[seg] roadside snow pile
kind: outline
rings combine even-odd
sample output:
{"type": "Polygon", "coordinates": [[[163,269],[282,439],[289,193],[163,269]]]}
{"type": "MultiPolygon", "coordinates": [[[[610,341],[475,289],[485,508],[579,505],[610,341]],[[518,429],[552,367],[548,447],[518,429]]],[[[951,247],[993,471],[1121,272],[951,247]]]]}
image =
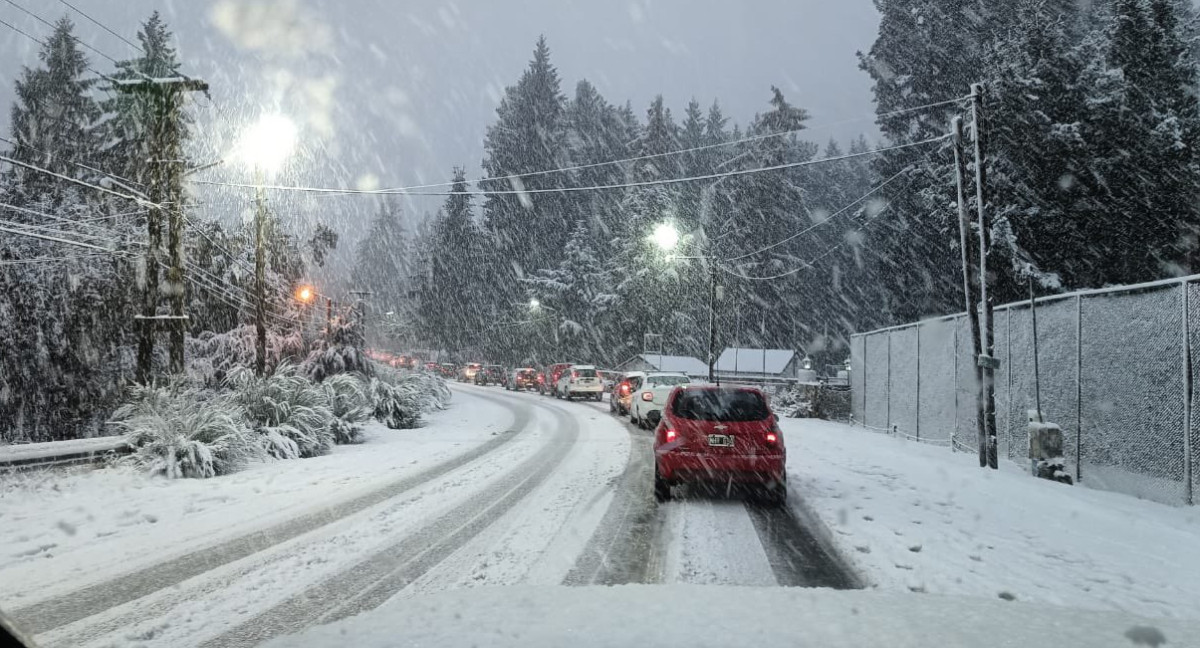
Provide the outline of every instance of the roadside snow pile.
{"type": "MultiPolygon", "coordinates": [[[[306,367],[280,363],[266,377],[258,378],[246,366],[222,366],[217,373],[225,375],[217,386],[204,386],[193,378],[162,387],[134,389],[129,402],[118,410],[109,422],[136,449],[129,462],[152,473],[171,477],[210,477],[231,473],[250,460],[265,457],[280,459],[308,458],[327,454],[335,444],[360,443],[362,427],[372,416],[392,429],[418,428],[425,413],[448,406],[450,392],[441,378],[424,373],[404,373],[367,361],[365,373],[317,373],[306,367]],[[326,375],[321,382],[309,377],[315,373],[326,375]]],[[[202,380],[205,385],[214,377],[212,373],[202,380]]]]}
{"type": "Polygon", "coordinates": [[[137,449],[130,461],[151,473],[164,475],[170,478],[185,477],[205,478],[234,472],[249,460],[261,456],[261,448],[246,421],[242,408],[227,395],[189,386],[137,387],[130,402],[117,409],[110,421],[111,425],[125,435],[126,441],[137,449]]]}
{"type": "Polygon", "coordinates": [[[1116,493],[1064,485],[1032,477],[1016,463],[1002,461],[1000,470],[980,469],[974,453],[953,453],[947,448],[909,442],[838,423],[810,419],[782,421],[789,452],[789,481],[795,498],[792,505],[802,517],[814,515],[829,529],[832,543],[880,590],[1035,602],[1073,608],[1116,610],[1154,617],[1200,619],[1200,508],[1169,506],[1116,493]]]}

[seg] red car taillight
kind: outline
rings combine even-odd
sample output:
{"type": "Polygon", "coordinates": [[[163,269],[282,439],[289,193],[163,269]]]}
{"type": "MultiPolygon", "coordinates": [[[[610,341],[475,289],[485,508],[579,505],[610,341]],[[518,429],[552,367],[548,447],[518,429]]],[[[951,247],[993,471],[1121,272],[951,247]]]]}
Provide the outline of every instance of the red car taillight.
{"type": "Polygon", "coordinates": [[[770,427],[765,438],[767,444],[773,445],[778,443],[781,432],[776,418],[772,415],[770,427]]]}
{"type": "Polygon", "coordinates": [[[621,384],[619,388],[619,392],[621,396],[629,395],[630,391],[630,386],[627,384],[621,384]]]}
{"type": "Polygon", "coordinates": [[[644,391],[641,395],[641,399],[646,402],[649,402],[653,400],[653,393],[649,391],[644,391]]]}
{"type": "Polygon", "coordinates": [[[677,438],[677,433],[676,431],[667,418],[662,418],[661,425],[663,433],[663,438],[665,443],[669,443],[674,442],[677,438]]]}

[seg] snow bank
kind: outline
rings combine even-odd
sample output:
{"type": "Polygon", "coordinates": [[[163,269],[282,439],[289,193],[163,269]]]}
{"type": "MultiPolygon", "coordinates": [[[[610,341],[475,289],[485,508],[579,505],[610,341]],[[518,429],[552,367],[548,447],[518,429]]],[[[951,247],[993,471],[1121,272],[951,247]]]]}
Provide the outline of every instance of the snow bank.
{"type": "Polygon", "coordinates": [[[461,407],[433,414],[425,427],[399,433],[373,421],[364,427],[365,444],[335,446],[329,455],[298,461],[255,463],[232,475],[205,480],[172,480],[148,476],[131,469],[113,468],[67,473],[58,471],[0,476],[0,584],[0,608],[11,609],[266,527],[374,489],[462,453],[491,439],[513,422],[510,410],[463,392],[461,407]]]}
{"type": "Polygon", "coordinates": [[[1200,619],[1200,509],[1177,508],[1116,493],[1073,487],[1033,478],[1008,461],[999,471],[979,469],[976,456],[909,442],[837,423],[815,420],[782,420],[789,447],[789,478],[799,506],[811,507],[824,521],[841,551],[879,590],[1002,598],[1100,610],[1117,610],[1155,617],[1200,619]]]}

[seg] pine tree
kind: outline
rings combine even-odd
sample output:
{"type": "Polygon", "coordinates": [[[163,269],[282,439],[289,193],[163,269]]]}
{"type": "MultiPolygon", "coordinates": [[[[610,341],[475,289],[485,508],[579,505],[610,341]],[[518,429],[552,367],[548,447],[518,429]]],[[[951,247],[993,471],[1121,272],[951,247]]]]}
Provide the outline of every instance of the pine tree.
{"type": "MultiPolygon", "coordinates": [[[[562,174],[524,175],[567,166],[565,138],[565,99],[561,92],[558,73],[550,61],[550,51],[543,36],[538,40],[531,63],[516,85],[508,88],[497,111],[497,123],[488,128],[484,143],[485,155],[483,165],[487,177],[479,184],[484,190],[511,191],[556,189],[568,183],[562,174]]],[[[558,193],[524,193],[517,195],[490,194],[483,203],[485,226],[496,236],[501,249],[508,258],[518,259],[530,271],[555,264],[574,226],[565,219],[564,200],[558,193]]]]}
{"type": "MultiPolygon", "coordinates": [[[[565,113],[567,128],[566,140],[572,166],[583,167],[569,175],[571,183],[577,186],[602,186],[620,183],[626,177],[623,164],[606,164],[629,156],[624,132],[626,127],[618,110],[612,107],[587,80],[577,83],[575,97],[568,104],[565,113]]],[[[617,191],[574,192],[564,200],[569,210],[568,220],[575,223],[586,222],[590,234],[602,240],[609,239],[621,215],[619,211],[620,195],[617,191]]],[[[597,250],[603,259],[611,255],[606,246],[597,250]]]]}
{"type": "MultiPolygon", "coordinates": [[[[99,116],[99,110],[89,93],[96,80],[84,77],[88,72],[88,59],[79,49],[73,32],[74,24],[65,17],[57,21],[39,54],[43,67],[34,69],[24,68],[15,86],[17,99],[11,111],[11,133],[15,144],[11,154],[13,158],[73,178],[87,178],[96,174],[86,169],[86,161],[95,157],[99,147],[95,125],[99,116]]],[[[59,193],[64,184],[48,175],[14,166],[8,179],[12,191],[25,196],[38,196],[44,193],[59,193]]]]}
{"type": "MultiPolygon", "coordinates": [[[[107,142],[105,156],[105,169],[111,173],[143,184],[149,181],[149,160],[153,157],[148,148],[153,142],[152,130],[161,116],[147,94],[114,91],[109,99],[101,104],[102,111],[111,117],[105,122],[103,135],[107,142]]],[[[117,71],[112,74],[112,80],[126,80],[152,78],[167,78],[179,76],[181,67],[176,49],[172,44],[172,34],[158,12],[154,11],[137,34],[141,47],[142,55],[134,59],[117,62],[117,71]]],[[[175,128],[184,142],[189,138],[188,119],[182,110],[174,117],[179,121],[175,128]]]]}

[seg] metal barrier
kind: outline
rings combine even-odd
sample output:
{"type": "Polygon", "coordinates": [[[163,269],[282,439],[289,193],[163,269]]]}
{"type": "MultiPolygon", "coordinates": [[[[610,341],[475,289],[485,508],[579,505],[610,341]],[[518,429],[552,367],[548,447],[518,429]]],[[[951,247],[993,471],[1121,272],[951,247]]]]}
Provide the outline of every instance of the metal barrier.
{"type": "MultiPolygon", "coordinates": [[[[1038,298],[1037,331],[1042,409],[1047,418],[1063,427],[1068,468],[1078,483],[1173,504],[1193,504],[1200,479],[1195,470],[1200,461],[1200,421],[1193,420],[1192,405],[1199,389],[1191,377],[1200,352],[1200,275],[1181,279],[1038,298]]],[[[977,436],[974,365],[968,319],[961,314],[851,336],[851,410],[856,423],[925,442],[935,442],[974,453],[977,436]]],[[[1001,456],[1024,463],[1027,449],[1026,410],[1034,409],[1033,333],[1028,301],[995,308],[995,355],[1002,363],[995,375],[998,444],[1001,456]]]]}

